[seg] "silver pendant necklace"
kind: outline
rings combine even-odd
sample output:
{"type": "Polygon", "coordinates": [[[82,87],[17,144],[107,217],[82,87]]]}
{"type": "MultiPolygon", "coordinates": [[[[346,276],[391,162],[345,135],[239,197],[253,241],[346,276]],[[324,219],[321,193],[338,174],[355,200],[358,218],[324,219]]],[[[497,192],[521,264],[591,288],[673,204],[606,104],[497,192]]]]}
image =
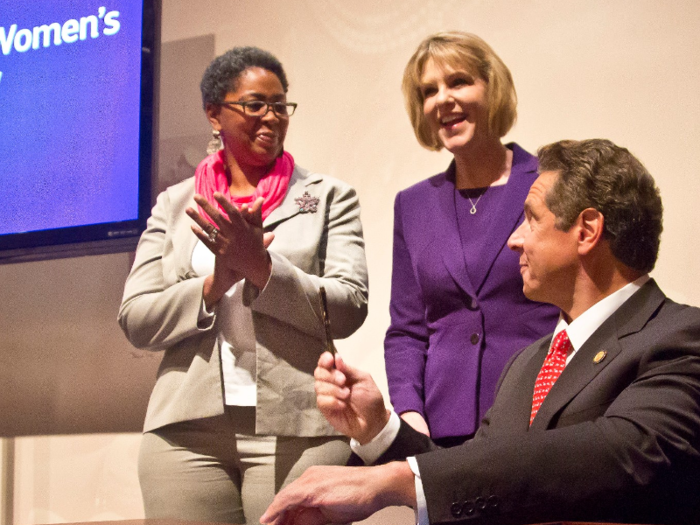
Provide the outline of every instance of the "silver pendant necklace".
{"type": "Polygon", "coordinates": [[[473,215],[477,213],[477,205],[483,196],[485,195],[486,191],[488,191],[488,186],[481,195],[477,198],[476,202],[473,201],[469,195],[467,195],[468,198],[471,204],[470,213],[471,214],[473,215]]]}

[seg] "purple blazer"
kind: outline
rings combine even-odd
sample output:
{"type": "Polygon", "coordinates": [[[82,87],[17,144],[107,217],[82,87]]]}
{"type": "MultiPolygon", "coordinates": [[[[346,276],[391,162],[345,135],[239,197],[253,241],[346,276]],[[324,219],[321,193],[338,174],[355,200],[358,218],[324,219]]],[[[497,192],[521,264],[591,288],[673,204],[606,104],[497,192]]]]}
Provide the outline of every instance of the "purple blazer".
{"type": "Polygon", "coordinates": [[[395,201],[393,263],[390,311],[392,321],[385,337],[385,360],[391,401],[396,412],[415,411],[421,413],[427,421],[433,438],[474,434],[486,410],[493,404],[496,384],[505,365],[513,354],[553,330],[560,311],[554,306],[529,301],[523,294],[517,254],[507,247],[507,239],[523,219],[523,205],[530,186],[537,177],[537,160],[516,144],[507,144],[513,152],[512,170],[502,197],[497,221],[490,222],[489,245],[482,248],[483,258],[466,272],[455,208],[454,162],[447,170],[398,193],[395,201]]]}

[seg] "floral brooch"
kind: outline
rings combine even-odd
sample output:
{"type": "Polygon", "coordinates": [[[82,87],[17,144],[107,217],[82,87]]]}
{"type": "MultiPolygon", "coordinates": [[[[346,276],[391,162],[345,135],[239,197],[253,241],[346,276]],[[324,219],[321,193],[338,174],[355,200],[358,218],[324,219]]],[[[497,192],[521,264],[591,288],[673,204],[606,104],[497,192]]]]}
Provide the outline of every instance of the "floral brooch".
{"type": "Polygon", "coordinates": [[[299,207],[299,213],[313,213],[317,212],[317,207],[319,203],[319,198],[311,196],[308,192],[304,192],[302,196],[295,199],[294,201],[299,207]]]}

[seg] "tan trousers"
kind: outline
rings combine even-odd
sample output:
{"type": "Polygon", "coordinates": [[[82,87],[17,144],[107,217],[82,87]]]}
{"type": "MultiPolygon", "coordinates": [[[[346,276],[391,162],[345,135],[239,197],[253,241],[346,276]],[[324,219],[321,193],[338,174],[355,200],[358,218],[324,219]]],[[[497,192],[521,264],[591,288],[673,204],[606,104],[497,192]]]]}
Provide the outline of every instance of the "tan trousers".
{"type": "Polygon", "coordinates": [[[143,498],[146,518],[171,518],[185,520],[243,524],[259,524],[259,519],[278,491],[301,475],[309,466],[323,464],[345,464],[351,452],[345,438],[329,437],[306,438],[274,436],[257,436],[253,434],[255,412],[253,407],[228,407],[227,415],[175,424],[144,434],[139,455],[139,476],[143,498]]]}

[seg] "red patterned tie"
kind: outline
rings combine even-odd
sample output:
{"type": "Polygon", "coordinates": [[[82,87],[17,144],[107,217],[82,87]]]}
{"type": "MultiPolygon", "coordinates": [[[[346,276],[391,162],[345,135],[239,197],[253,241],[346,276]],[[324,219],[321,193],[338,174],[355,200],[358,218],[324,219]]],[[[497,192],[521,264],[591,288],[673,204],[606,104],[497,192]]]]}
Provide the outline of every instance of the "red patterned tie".
{"type": "Polygon", "coordinates": [[[566,364],[566,358],[572,346],[565,329],[557,334],[540,370],[535,383],[531,414],[530,419],[531,424],[544,400],[553,385],[559,377],[564,369],[566,364]]]}

